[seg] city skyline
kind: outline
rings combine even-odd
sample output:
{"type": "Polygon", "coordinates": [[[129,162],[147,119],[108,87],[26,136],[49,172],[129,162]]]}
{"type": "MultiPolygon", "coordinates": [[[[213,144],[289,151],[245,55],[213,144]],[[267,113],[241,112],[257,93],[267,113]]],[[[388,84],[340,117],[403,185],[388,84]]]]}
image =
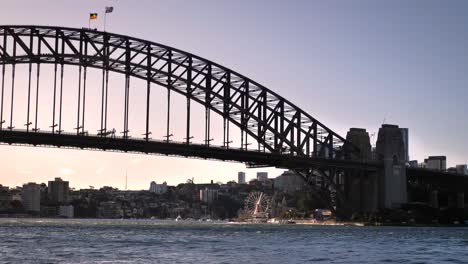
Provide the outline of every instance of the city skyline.
{"type": "MultiPolygon", "coordinates": [[[[67,4],[53,0],[56,17],[51,18],[48,13],[31,14],[25,18],[16,16],[17,12],[32,12],[45,7],[39,3],[27,4],[38,7],[23,11],[21,5],[24,1],[7,2],[8,8],[3,9],[0,24],[46,24],[81,28],[87,25],[88,14],[95,11],[102,15],[105,4],[115,6],[115,11],[108,19],[107,31],[143,38],[176,47],[207,58],[234,69],[263,84],[327,123],[333,129],[343,136],[350,127],[364,127],[371,133],[375,133],[383,121],[409,128],[410,158],[421,160],[432,155],[447,155],[449,166],[468,162],[465,147],[468,143],[462,132],[468,129],[463,117],[466,107],[467,91],[462,89],[468,82],[461,71],[465,65],[460,60],[467,57],[463,47],[467,40],[459,35],[467,32],[458,21],[463,5],[456,1],[451,8],[441,9],[433,2],[424,12],[407,3],[386,3],[380,8],[371,4],[364,5],[336,6],[332,4],[298,2],[296,6],[276,2],[264,10],[265,2],[220,3],[222,10],[233,10],[244,14],[240,17],[231,12],[214,13],[212,3],[196,4],[185,4],[172,19],[163,11],[174,10],[182,2],[153,4],[149,1],[142,1],[138,7],[118,1],[99,3],[84,0],[78,4],[67,4]],[[218,26],[196,19],[204,13],[217,19],[220,13],[230,18],[218,26]],[[238,23],[255,24],[255,28],[240,32],[238,23]],[[371,13],[381,10],[387,16],[377,20],[371,13]],[[283,7],[290,13],[297,13],[295,17],[281,17],[283,7]],[[444,22],[433,28],[430,23],[434,17],[444,22]],[[217,34],[222,26],[236,34],[217,34]],[[441,120],[438,126],[427,120],[428,116],[441,120]],[[417,44],[428,44],[421,49],[411,41],[417,35],[417,44]],[[395,21],[390,28],[380,20],[395,21]],[[358,56],[365,51],[371,54],[364,59],[358,56]],[[330,100],[339,105],[330,110],[330,100]],[[154,21],[156,26],[148,25],[142,21],[154,21]],[[279,57],[283,63],[275,63],[274,56],[279,57]],[[235,35],[245,36],[248,40],[240,40],[235,35]],[[154,7],[155,15],[145,10],[154,7]],[[434,74],[438,74],[440,80],[432,80],[434,74]],[[370,26],[363,27],[368,22],[378,22],[370,26]],[[321,101],[314,99],[313,95],[320,95],[321,101]],[[401,11],[396,16],[392,13],[394,9],[401,11]],[[284,68],[291,69],[277,76],[284,68]],[[204,38],[194,38],[201,34],[204,38]],[[174,25],[167,25],[170,20],[174,25]],[[419,107],[413,105],[418,101],[419,107]],[[423,95],[428,97],[424,102],[423,95]]],[[[92,183],[96,186],[111,185],[123,190],[125,171],[130,175],[129,187],[138,189],[146,186],[150,181],[176,183],[194,177],[200,182],[236,180],[238,171],[247,171],[247,176],[266,169],[248,170],[241,164],[180,158],[55,149],[0,146],[0,153],[5,158],[3,185],[15,186],[22,182],[37,181],[61,176],[83,188],[92,183]]],[[[269,169],[270,175],[279,175],[281,170],[269,169]]],[[[102,30],[102,16],[95,26],[102,30]]]]}
{"type": "MultiPolygon", "coordinates": [[[[59,177],[55,176],[51,178],[43,178],[39,181],[27,181],[14,185],[9,186],[0,182],[1,187],[13,189],[21,189],[23,185],[32,184],[38,184],[36,185],[46,184],[52,180],[60,179],[71,183],[70,188],[75,190],[86,189],[99,189],[105,187],[115,188],[120,190],[137,191],[151,190],[153,185],[159,185],[176,186],[180,184],[185,184],[190,181],[196,184],[226,184],[230,182],[235,182],[239,184],[246,184],[255,180],[259,180],[259,175],[263,175],[262,180],[269,179],[273,179],[291,171],[285,169],[281,169],[279,174],[270,175],[265,170],[252,171],[248,174],[244,171],[240,171],[236,172],[235,176],[230,175],[228,176],[223,176],[223,181],[220,180],[216,181],[212,179],[203,179],[203,177],[192,177],[180,182],[174,182],[173,184],[169,184],[166,180],[157,181],[154,179],[150,179],[150,181],[144,183],[148,186],[142,188],[138,187],[134,188],[128,188],[128,180],[132,181],[131,174],[129,178],[128,171],[122,176],[124,182],[122,187],[103,183],[103,185],[94,186],[93,184],[80,184],[84,187],[79,188],[73,185],[73,183],[68,180],[67,176],[72,172],[64,173],[65,169],[62,167],[62,174],[58,175],[65,175],[59,177]],[[239,174],[243,173],[243,181],[239,183],[239,174]],[[199,178],[199,181],[195,180],[199,178]]],[[[33,174],[28,172],[23,174],[33,174]]],[[[141,185],[143,184],[139,183],[137,184],[141,185]]]]}

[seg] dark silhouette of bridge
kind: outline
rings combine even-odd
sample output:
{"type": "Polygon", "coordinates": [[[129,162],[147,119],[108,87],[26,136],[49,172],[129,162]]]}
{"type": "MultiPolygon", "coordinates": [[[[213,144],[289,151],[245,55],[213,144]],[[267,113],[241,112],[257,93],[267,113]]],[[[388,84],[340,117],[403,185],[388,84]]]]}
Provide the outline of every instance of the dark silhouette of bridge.
{"type": "Polygon", "coordinates": [[[243,75],[211,61],[180,50],[153,42],[127,36],[87,29],[41,26],[0,26],[0,60],[2,76],[0,106],[0,142],[12,144],[144,153],[242,162],[252,166],[270,166],[292,169],[304,176],[309,183],[318,175],[323,178],[328,195],[325,199],[343,202],[346,198],[342,193],[344,175],[375,174],[383,168],[382,162],[363,159],[359,148],[339,135],[312,116],[276,93],[243,75]],[[167,114],[164,121],[165,135],[159,140],[151,138],[151,108],[156,104],[151,101],[151,92],[160,87],[166,90],[167,114]],[[130,115],[130,102],[136,88],[145,91],[144,110],[139,114],[144,116],[143,136],[129,133],[134,129],[130,115]],[[171,97],[174,93],[185,98],[186,106],[177,112],[185,111],[184,142],[174,142],[171,124],[181,116],[171,113],[171,97]],[[109,93],[113,91],[109,84],[110,72],[124,77],[123,107],[118,111],[111,111],[109,93]],[[100,90],[98,111],[89,112],[90,69],[100,71],[99,86],[100,90]],[[192,144],[193,135],[192,102],[203,108],[205,118],[195,126],[204,125],[204,141],[192,144]],[[19,105],[15,96],[17,68],[26,65],[27,97],[25,104],[19,105]],[[222,119],[222,145],[214,145],[212,135],[212,112],[222,119]],[[74,115],[66,114],[64,110],[67,91],[71,85],[76,86],[75,111],[74,115]],[[46,64],[53,68],[45,73],[52,74],[52,85],[41,86],[41,69],[46,64]],[[66,67],[78,68],[76,82],[65,82],[66,67]],[[89,132],[87,120],[90,116],[99,118],[99,128],[94,132],[89,132]],[[110,122],[111,116],[120,116],[123,120],[121,128],[117,131],[110,122]],[[40,127],[41,116],[46,111],[50,122],[46,129],[40,127]],[[27,108],[26,115],[20,118],[14,113],[18,107],[27,108]],[[75,127],[67,129],[64,124],[66,120],[76,120],[75,127]],[[50,104],[39,106],[40,98],[48,95],[50,104]],[[233,126],[237,129],[238,146],[233,143],[233,126]],[[135,79],[146,84],[139,88],[132,84],[135,79]],[[25,128],[15,127],[19,119],[25,128]]]}

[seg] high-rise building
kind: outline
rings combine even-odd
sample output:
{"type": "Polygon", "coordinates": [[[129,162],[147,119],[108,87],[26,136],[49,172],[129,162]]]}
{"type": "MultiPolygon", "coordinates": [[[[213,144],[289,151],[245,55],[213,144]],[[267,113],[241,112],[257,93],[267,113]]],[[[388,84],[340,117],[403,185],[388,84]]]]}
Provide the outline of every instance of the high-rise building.
{"type": "Polygon", "coordinates": [[[266,172],[257,172],[257,180],[263,182],[268,180],[268,173],[266,172]]]}
{"type": "Polygon", "coordinates": [[[245,184],[246,182],[246,173],[244,172],[238,172],[238,184],[245,184]]]}
{"type": "Polygon", "coordinates": [[[69,183],[68,181],[64,181],[60,178],[55,178],[55,180],[53,181],[49,181],[48,184],[48,196],[50,201],[54,203],[66,203],[68,200],[69,187],[69,183]]]}
{"type": "Polygon", "coordinates": [[[456,165],[456,170],[458,174],[468,175],[468,168],[467,164],[463,164],[461,165],[456,165]]]}
{"type": "Polygon", "coordinates": [[[158,184],[154,181],[153,180],[150,184],[150,187],[149,191],[158,194],[162,194],[166,192],[167,190],[167,183],[165,182],[162,183],[164,184],[158,184]]]}
{"type": "Polygon", "coordinates": [[[405,154],[405,162],[409,162],[410,161],[409,156],[409,132],[408,128],[401,128],[402,133],[403,137],[404,150],[405,154]]]}
{"type": "Polygon", "coordinates": [[[446,156],[430,156],[426,159],[425,160],[425,167],[429,169],[445,171],[447,169],[446,166],[446,156]]]}
{"type": "Polygon", "coordinates": [[[33,212],[40,212],[40,203],[41,189],[39,184],[33,183],[26,183],[28,184],[24,184],[22,190],[21,195],[21,199],[23,206],[24,207],[26,211],[33,212]]]}

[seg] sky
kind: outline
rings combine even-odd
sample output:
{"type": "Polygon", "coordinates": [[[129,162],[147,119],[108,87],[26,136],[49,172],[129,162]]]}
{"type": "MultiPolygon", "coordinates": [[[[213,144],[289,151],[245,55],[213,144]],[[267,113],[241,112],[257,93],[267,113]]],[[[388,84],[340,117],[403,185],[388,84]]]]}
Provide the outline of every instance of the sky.
{"type": "MultiPolygon", "coordinates": [[[[260,83],[286,98],[344,137],[350,127],[365,127],[372,135],[384,122],[410,128],[410,158],[421,160],[430,155],[446,155],[450,166],[468,163],[468,119],[468,77],[466,73],[468,61],[468,1],[382,1],[378,0],[370,1],[301,1],[251,0],[221,1],[141,0],[137,1],[111,0],[49,0],[45,1],[3,0],[0,15],[0,25],[45,25],[81,28],[88,26],[89,13],[98,12],[98,20],[91,26],[103,29],[103,11],[105,6],[113,6],[115,11],[107,16],[107,31],[149,40],[187,51],[223,65],[260,83]]],[[[72,187],[79,188],[109,186],[124,188],[127,173],[129,189],[147,189],[151,180],[160,183],[164,181],[174,185],[192,177],[198,182],[237,180],[237,171],[246,171],[248,180],[254,177],[257,171],[268,171],[271,177],[279,175],[282,171],[274,168],[246,169],[243,164],[168,157],[89,151],[7,146],[1,145],[0,150],[2,161],[0,185],[16,186],[26,182],[45,182],[59,176],[69,181],[72,187]]],[[[182,111],[184,102],[176,99],[172,107],[174,116],[184,118],[182,111]]],[[[174,135],[183,140],[182,125],[174,124],[174,135]]],[[[162,128],[154,125],[154,138],[162,138],[162,128]]],[[[154,115],[163,118],[163,107],[154,107],[154,115]]],[[[16,100],[24,100],[25,79],[18,85],[24,88],[16,100]]],[[[162,100],[165,90],[160,87],[155,100],[162,100]]],[[[203,125],[193,131],[200,139],[203,125]]],[[[15,123],[18,127],[25,123],[17,117],[15,123]]],[[[115,76],[113,81],[122,83],[119,76],[115,76]]],[[[114,98],[121,98],[117,88],[114,98]]],[[[65,100],[73,100],[71,92],[65,100]]],[[[50,78],[40,82],[50,84],[50,78]]],[[[145,86],[135,81],[134,86],[145,86]]],[[[138,108],[138,99],[133,104],[138,108]]],[[[135,114],[134,119],[141,118],[135,114]]]]}

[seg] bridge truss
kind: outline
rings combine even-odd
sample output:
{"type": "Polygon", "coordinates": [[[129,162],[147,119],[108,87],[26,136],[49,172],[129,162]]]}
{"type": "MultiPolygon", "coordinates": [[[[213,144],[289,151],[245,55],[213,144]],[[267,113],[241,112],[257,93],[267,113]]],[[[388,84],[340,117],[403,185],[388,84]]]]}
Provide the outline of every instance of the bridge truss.
{"type": "Polygon", "coordinates": [[[345,160],[344,145],[347,144],[347,152],[360,152],[342,137],[301,109],[276,93],[243,75],[204,58],[164,45],[132,37],[87,29],[41,26],[0,26],[1,95],[0,100],[0,141],[10,144],[14,143],[66,147],[94,148],[107,150],[134,151],[149,153],[171,154],[240,161],[255,166],[261,165],[282,167],[296,170],[309,181],[317,171],[322,171],[321,175],[330,179],[330,183],[336,182],[337,169],[341,174],[344,169],[376,169],[362,163],[345,160]],[[145,131],[142,138],[130,138],[130,98],[136,88],[131,85],[134,78],[146,82],[146,89],[145,112],[145,131]],[[63,123],[65,117],[62,110],[64,103],[64,72],[67,65],[78,67],[77,91],[74,134],[64,130],[63,123]],[[167,111],[164,141],[151,140],[150,124],[151,120],[151,93],[156,85],[166,88],[167,111]],[[86,121],[88,103],[87,90],[89,86],[88,73],[90,68],[101,71],[100,84],[99,113],[100,127],[95,136],[90,136],[86,121]],[[24,122],[24,129],[15,129],[15,90],[16,66],[27,65],[27,112],[24,122]],[[172,119],[176,118],[171,111],[171,96],[174,92],[186,98],[185,139],[180,144],[188,147],[183,149],[174,145],[171,132],[172,119]],[[48,86],[51,104],[40,108],[51,108],[50,130],[41,130],[38,124],[39,98],[44,91],[40,80],[42,65],[53,65],[52,87],[48,86]],[[110,71],[125,76],[123,108],[119,113],[109,111],[109,75],[110,71]],[[191,116],[193,101],[204,108],[204,137],[202,146],[191,144],[192,135],[191,116]],[[211,116],[213,112],[222,118],[223,125],[222,146],[212,146],[211,116]],[[109,115],[119,115],[124,120],[119,137],[109,123],[109,115]],[[240,146],[232,146],[230,125],[240,129],[240,146]],[[162,143],[173,146],[169,153],[163,151],[162,143]],[[249,138],[254,140],[255,149],[249,148],[249,138]],[[10,94],[9,103],[5,96],[6,92],[10,94]],[[12,76],[7,76],[7,65],[12,76]]]}
{"type": "MultiPolygon", "coordinates": [[[[125,106],[121,114],[124,120],[123,137],[128,138],[130,129],[128,119],[131,77],[147,81],[146,120],[145,140],[150,140],[149,124],[150,120],[150,101],[151,85],[156,84],[167,88],[167,99],[170,103],[172,91],[187,97],[187,110],[186,143],[190,142],[190,116],[191,100],[205,106],[205,144],[210,145],[210,113],[214,112],[222,116],[224,124],[223,147],[230,148],[229,124],[233,124],[241,128],[241,149],[248,147],[247,135],[257,140],[258,150],[301,156],[335,158],[340,156],[345,139],[296,106],[272,91],[246,77],[220,65],[186,52],[152,42],[120,35],[83,29],[29,26],[0,26],[0,61],[2,65],[2,99],[5,92],[5,65],[12,64],[12,76],[11,95],[15,92],[15,65],[20,64],[29,64],[29,85],[33,77],[39,78],[41,64],[54,64],[54,87],[53,114],[50,127],[53,133],[62,133],[61,114],[64,65],[74,65],[79,67],[79,93],[77,99],[77,111],[76,134],[82,134],[86,132],[85,119],[87,71],[90,67],[102,70],[101,118],[100,134],[108,135],[107,119],[108,115],[107,102],[109,70],[125,75],[125,106]],[[37,65],[35,74],[33,74],[33,64],[37,65]]],[[[36,109],[32,109],[34,113],[34,118],[28,114],[26,121],[26,130],[38,131],[37,116],[38,109],[36,103],[36,109]]],[[[37,102],[40,90],[40,82],[37,82],[37,87],[29,87],[29,91],[36,88],[36,98],[28,98],[28,110],[32,105],[31,100],[37,102]]],[[[166,123],[167,130],[166,139],[170,140],[171,113],[169,108],[166,123]]],[[[1,100],[0,112],[1,128],[4,129],[4,108],[7,103],[1,100]]],[[[11,109],[8,129],[12,129],[14,100],[12,95],[10,105],[11,109]]]]}

